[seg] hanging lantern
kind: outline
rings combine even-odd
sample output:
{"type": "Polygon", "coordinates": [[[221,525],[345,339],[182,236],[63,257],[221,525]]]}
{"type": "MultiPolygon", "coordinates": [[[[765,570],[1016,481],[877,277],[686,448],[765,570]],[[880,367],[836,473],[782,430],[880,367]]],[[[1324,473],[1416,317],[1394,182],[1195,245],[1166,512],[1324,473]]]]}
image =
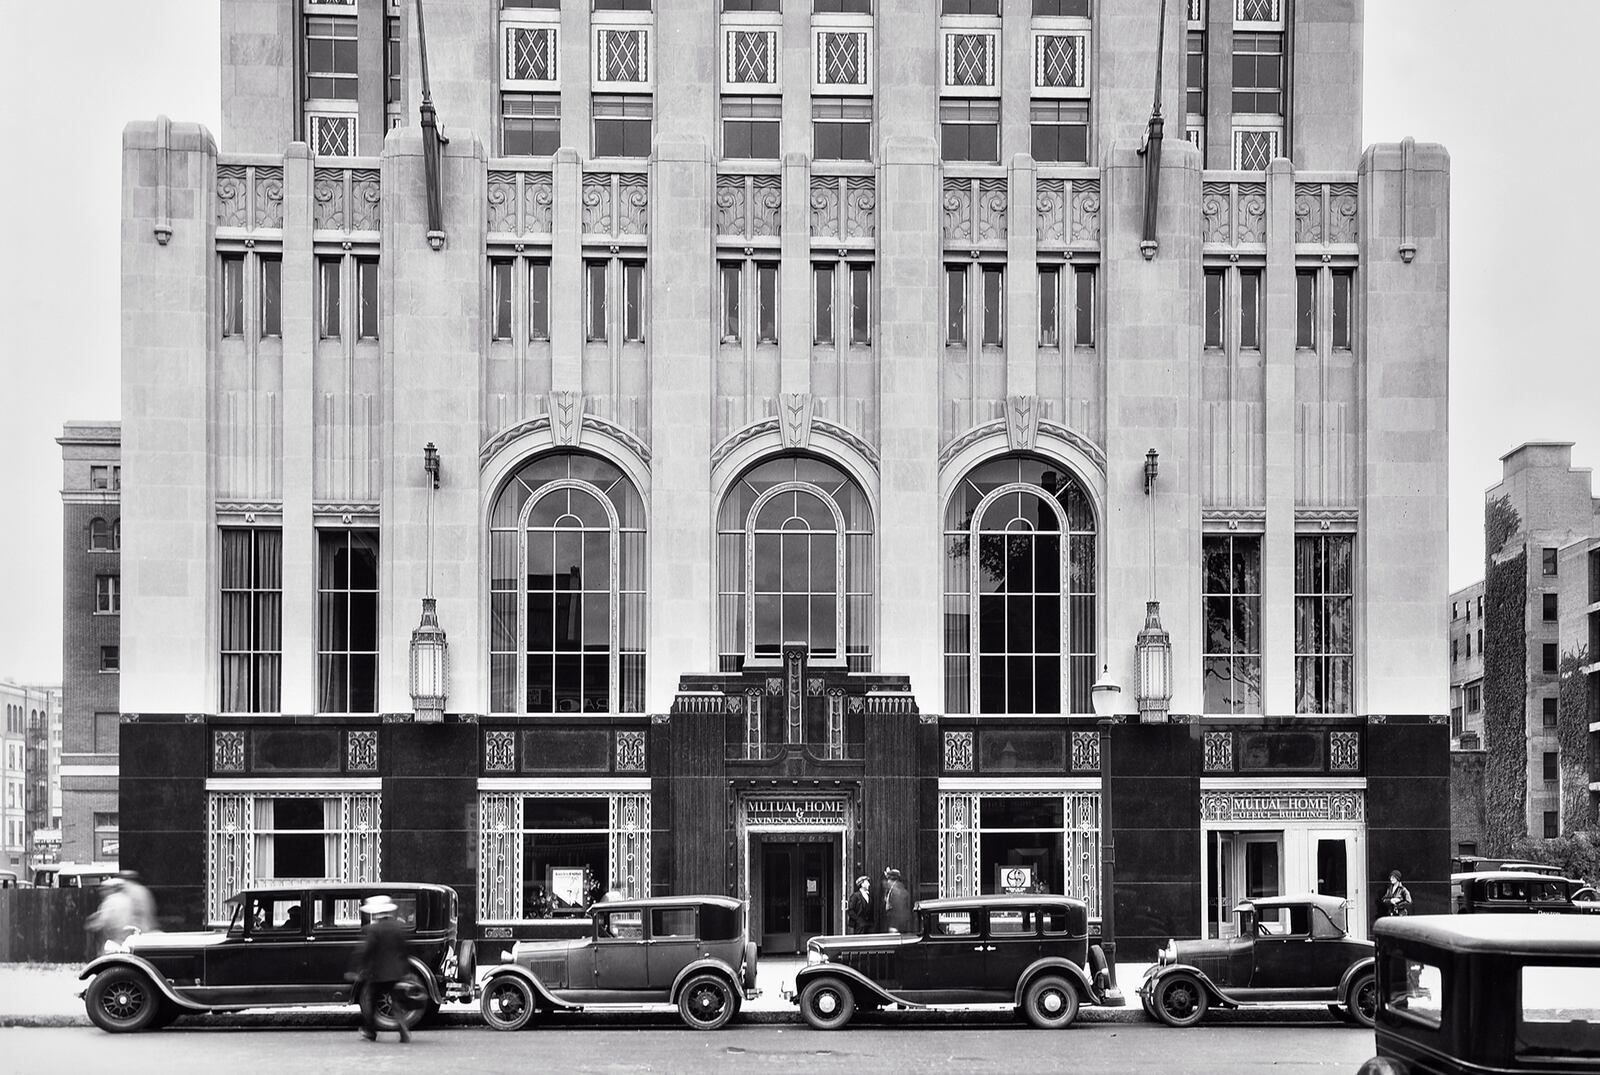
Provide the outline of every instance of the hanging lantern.
{"type": "Polygon", "coordinates": [[[411,634],[410,653],[410,688],[416,720],[420,722],[442,721],[448,693],[449,662],[446,635],[437,620],[435,598],[424,597],[421,621],[411,634]]]}
{"type": "Polygon", "coordinates": [[[1137,704],[1142,722],[1166,722],[1168,715],[1172,691],[1172,653],[1170,635],[1162,628],[1159,618],[1159,601],[1147,601],[1147,620],[1137,638],[1136,651],[1139,675],[1137,704]]]}

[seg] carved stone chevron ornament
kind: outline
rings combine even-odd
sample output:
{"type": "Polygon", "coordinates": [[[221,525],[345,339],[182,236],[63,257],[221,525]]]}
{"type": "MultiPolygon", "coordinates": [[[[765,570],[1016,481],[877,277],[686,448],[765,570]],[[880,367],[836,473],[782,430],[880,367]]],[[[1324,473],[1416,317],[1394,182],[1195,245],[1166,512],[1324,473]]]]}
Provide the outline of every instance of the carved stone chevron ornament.
{"type": "Polygon", "coordinates": [[[556,445],[574,447],[579,445],[582,433],[584,403],[582,393],[568,390],[550,392],[547,405],[551,420],[552,439],[556,445]]]}
{"type": "Polygon", "coordinates": [[[787,449],[807,449],[810,440],[815,398],[811,393],[784,393],[780,401],[780,429],[783,446],[787,449]]]}
{"type": "Polygon", "coordinates": [[[1012,395],[1007,398],[1006,411],[1006,431],[1010,450],[1014,452],[1031,451],[1035,446],[1037,440],[1040,406],[1039,397],[1031,395],[1012,395]]]}

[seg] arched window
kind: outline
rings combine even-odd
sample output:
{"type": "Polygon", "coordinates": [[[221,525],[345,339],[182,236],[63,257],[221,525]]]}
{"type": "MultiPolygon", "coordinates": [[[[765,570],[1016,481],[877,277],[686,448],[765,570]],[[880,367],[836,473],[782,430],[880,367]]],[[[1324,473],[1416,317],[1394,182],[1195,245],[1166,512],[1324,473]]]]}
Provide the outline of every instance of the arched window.
{"type": "Polygon", "coordinates": [[[805,456],[783,456],[757,464],[738,479],[723,501],[718,522],[719,668],[736,672],[747,658],[777,658],[785,642],[806,642],[813,658],[847,658],[851,671],[871,671],[872,520],[865,494],[842,470],[823,460],[805,456]]]}
{"type": "Polygon", "coordinates": [[[946,517],[945,651],[946,709],[952,713],[1036,714],[1090,712],[1090,688],[1095,677],[1096,597],[1095,518],[1080,481],[1056,464],[1032,457],[1008,456],[982,463],[963,478],[948,504],[946,517]]]}
{"type": "Polygon", "coordinates": [[[577,452],[545,454],[520,467],[497,496],[490,519],[491,621],[491,709],[498,713],[642,712],[644,704],[645,573],[645,515],[640,495],[618,466],[606,460],[577,452]]]}

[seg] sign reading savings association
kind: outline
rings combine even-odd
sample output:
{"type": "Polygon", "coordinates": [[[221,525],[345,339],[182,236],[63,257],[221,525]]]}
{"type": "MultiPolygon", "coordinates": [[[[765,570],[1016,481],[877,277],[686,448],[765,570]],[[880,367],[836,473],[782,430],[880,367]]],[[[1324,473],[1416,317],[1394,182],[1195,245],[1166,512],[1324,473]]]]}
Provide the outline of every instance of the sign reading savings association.
{"type": "Polygon", "coordinates": [[[751,823],[774,825],[844,825],[847,820],[847,801],[842,798],[795,798],[780,798],[746,799],[744,805],[747,821],[751,823]]]}

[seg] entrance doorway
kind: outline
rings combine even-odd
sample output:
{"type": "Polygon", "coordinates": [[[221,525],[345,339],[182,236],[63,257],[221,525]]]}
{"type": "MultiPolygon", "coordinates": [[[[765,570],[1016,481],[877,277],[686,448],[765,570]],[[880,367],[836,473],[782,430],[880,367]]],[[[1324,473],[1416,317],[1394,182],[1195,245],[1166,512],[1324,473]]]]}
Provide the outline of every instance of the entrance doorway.
{"type": "Polygon", "coordinates": [[[836,853],[835,841],[831,838],[824,841],[796,842],[760,842],[759,847],[759,904],[761,915],[761,953],[768,955],[801,952],[810,937],[834,931],[833,912],[837,904],[836,853]]]}
{"type": "Polygon", "coordinates": [[[1208,934],[1213,937],[1232,938],[1236,927],[1232,910],[1241,900],[1274,896],[1283,894],[1283,838],[1281,833],[1272,832],[1258,833],[1212,831],[1210,857],[1212,898],[1208,908],[1208,934]]]}

